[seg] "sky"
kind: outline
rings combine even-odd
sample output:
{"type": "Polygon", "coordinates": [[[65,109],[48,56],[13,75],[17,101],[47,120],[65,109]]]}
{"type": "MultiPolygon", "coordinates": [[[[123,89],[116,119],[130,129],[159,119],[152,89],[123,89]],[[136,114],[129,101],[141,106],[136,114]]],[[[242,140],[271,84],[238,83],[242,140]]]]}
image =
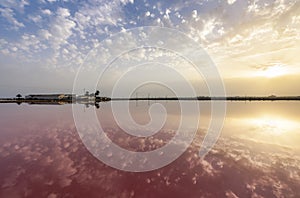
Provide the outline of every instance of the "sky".
{"type": "MultiPolygon", "coordinates": [[[[120,0],[89,0],[85,1],[65,0],[2,0],[0,4],[0,96],[14,96],[18,93],[26,94],[31,93],[64,92],[72,91],[74,79],[78,70],[84,63],[89,52],[116,33],[125,32],[131,29],[146,26],[154,26],[170,28],[180,31],[200,45],[209,55],[218,69],[223,80],[228,95],[300,95],[300,90],[296,85],[300,83],[300,2],[296,0],[204,0],[176,1],[168,0],[164,1],[120,0]]],[[[110,94],[103,84],[101,88],[104,94],[110,94]]],[[[201,80],[193,79],[194,84],[201,86],[201,80]]],[[[182,66],[181,72],[186,72],[190,68],[182,66]]],[[[112,47],[118,49],[118,45],[113,43],[112,47]]]]}

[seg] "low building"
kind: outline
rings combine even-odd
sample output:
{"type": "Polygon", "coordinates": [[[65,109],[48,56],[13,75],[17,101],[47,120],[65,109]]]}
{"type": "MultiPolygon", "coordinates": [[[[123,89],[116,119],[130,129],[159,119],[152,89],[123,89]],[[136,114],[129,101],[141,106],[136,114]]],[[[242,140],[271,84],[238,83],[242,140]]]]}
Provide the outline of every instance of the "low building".
{"type": "Polygon", "coordinates": [[[31,94],[26,96],[25,95],[25,99],[29,99],[42,100],[71,100],[76,98],[76,95],[74,94],[31,94]]]}
{"type": "Polygon", "coordinates": [[[87,95],[80,95],[76,97],[76,100],[90,100],[88,101],[92,100],[95,100],[95,96],[91,95],[93,96],[87,95]]]}

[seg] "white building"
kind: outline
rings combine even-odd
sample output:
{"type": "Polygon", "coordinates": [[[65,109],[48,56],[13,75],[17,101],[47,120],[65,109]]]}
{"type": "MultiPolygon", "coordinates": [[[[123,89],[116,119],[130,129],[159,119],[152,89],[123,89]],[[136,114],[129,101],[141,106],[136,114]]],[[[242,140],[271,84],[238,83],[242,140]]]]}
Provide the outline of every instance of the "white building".
{"type": "Polygon", "coordinates": [[[75,94],[32,94],[25,96],[25,99],[29,99],[42,100],[68,100],[75,99],[75,94]]]}

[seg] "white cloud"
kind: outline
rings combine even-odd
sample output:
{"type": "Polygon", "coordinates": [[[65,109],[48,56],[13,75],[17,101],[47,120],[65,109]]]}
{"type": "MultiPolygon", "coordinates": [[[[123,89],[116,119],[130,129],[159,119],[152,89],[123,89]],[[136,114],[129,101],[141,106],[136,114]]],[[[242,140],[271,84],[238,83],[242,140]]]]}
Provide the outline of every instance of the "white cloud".
{"type": "Polygon", "coordinates": [[[41,11],[44,15],[51,15],[52,13],[49,9],[45,9],[41,11]]]}
{"type": "Polygon", "coordinates": [[[48,40],[52,35],[48,30],[42,29],[40,31],[39,29],[38,35],[42,38],[40,39],[44,39],[48,40]]]}
{"type": "MultiPolygon", "coordinates": [[[[13,54],[26,52],[33,56],[28,48],[32,47],[33,51],[48,49],[45,53],[54,52],[53,56],[47,55],[47,59],[63,64],[70,60],[70,54],[75,57],[82,57],[86,54],[104,38],[123,29],[140,25],[156,25],[175,28],[186,33],[205,47],[220,61],[224,57],[229,58],[222,64],[230,64],[229,60],[234,56],[245,56],[249,53],[258,53],[251,51],[251,47],[257,48],[261,44],[268,47],[258,49],[263,53],[274,49],[285,43],[294,47],[300,38],[299,27],[300,29],[299,4],[296,0],[283,1],[257,0],[251,2],[231,0],[223,1],[202,1],[192,0],[184,3],[180,2],[150,2],[135,5],[146,9],[139,9],[134,17],[124,4],[133,4],[134,0],[110,1],[106,0],[102,1],[91,0],[78,6],[72,14],[67,8],[59,8],[55,11],[54,2],[51,7],[46,7],[47,3],[37,10],[23,17],[38,23],[39,29],[27,29],[26,21],[19,17],[22,11],[26,10],[29,1],[3,0],[0,7],[2,16],[9,22],[11,28],[25,30],[20,34],[34,35],[36,38],[30,37],[32,44],[20,37],[8,44],[3,44],[2,53],[13,52],[13,54]],[[65,49],[69,51],[69,55],[65,56],[65,49]],[[25,43],[25,47],[20,49],[20,45],[25,43]],[[40,44],[34,45],[38,39],[40,44]],[[19,50],[14,51],[14,46],[19,50]],[[77,49],[72,51],[68,48],[77,49]]],[[[27,54],[22,54],[25,59],[27,54]]],[[[55,0],[48,0],[49,3],[55,0]]]]}
{"type": "Polygon", "coordinates": [[[65,8],[58,8],[57,12],[56,13],[56,17],[55,17],[50,25],[49,30],[50,34],[52,35],[51,40],[51,46],[52,44],[54,50],[58,50],[61,46],[62,44],[66,44],[68,39],[72,34],[73,32],[74,27],[75,29],[76,24],[73,20],[69,18],[70,14],[69,10],[65,8]]]}
{"type": "Polygon", "coordinates": [[[1,6],[6,8],[10,8],[15,10],[19,12],[23,12],[24,11],[24,7],[29,5],[29,1],[27,0],[2,0],[1,2],[1,6]]]}
{"type": "Polygon", "coordinates": [[[134,0],[120,0],[120,2],[124,5],[129,3],[134,4],[134,0]]]}
{"type": "Polygon", "coordinates": [[[70,16],[70,13],[68,9],[64,8],[58,8],[57,13],[58,16],[66,17],[70,16]]]}
{"type": "Polygon", "coordinates": [[[122,8],[120,3],[116,1],[107,1],[105,2],[94,2],[91,4],[87,4],[81,8],[80,8],[78,12],[76,12],[75,17],[76,22],[78,21],[85,28],[83,29],[92,28],[99,28],[99,26],[103,26],[108,25],[113,26],[117,26],[118,22],[121,22],[123,17],[122,12],[122,8]],[[86,23],[82,23],[81,19],[79,18],[83,17],[90,20],[88,20],[83,21],[86,23]]]}
{"type": "Polygon", "coordinates": [[[39,15],[34,15],[36,16],[31,15],[27,17],[29,18],[29,19],[35,23],[38,23],[42,21],[42,17],[39,15]]]}
{"type": "Polygon", "coordinates": [[[170,19],[170,16],[169,16],[171,12],[171,10],[170,9],[166,9],[165,13],[164,18],[169,19],[170,19]]]}
{"type": "Polygon", "coordinates": [[[230,5],[235,3],[237,1],[235,0],[227,0],[228,4],[230,5]]]}
{"type": "Polygon", "coordinates": [[[13,25],[13,29],[14,29],[18,30],[20,27],[24,27],[24,24],[18,21],[14,16],[15,14],[13,10],[9,8],[0,8],[0,12],[2,17],[3,17],[9,22],[13,25]]]}
{"type": "Polygon", "coordinates": [[[192,12],[192,16],[193,18],[197,18],[197,10],[193,10],[192,12]]]}

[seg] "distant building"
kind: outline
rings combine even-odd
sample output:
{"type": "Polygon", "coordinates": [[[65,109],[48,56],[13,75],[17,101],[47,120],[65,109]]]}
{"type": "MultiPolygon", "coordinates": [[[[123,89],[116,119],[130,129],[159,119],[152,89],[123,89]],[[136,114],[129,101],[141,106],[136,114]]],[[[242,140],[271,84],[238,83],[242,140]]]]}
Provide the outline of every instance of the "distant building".
{"type": "Polygon", "coordinates": [[[29,99],[44,100],[71,100],[76,98],[76,95],[74,94],[31,94],[26,96],[25,95],[25,99],[29,99]]]}
{"type": "Polygon", "coordinates": [[[80,95],[76,97],[76,100],[95,100],[95,96],[93,95],[80,95]]]}

